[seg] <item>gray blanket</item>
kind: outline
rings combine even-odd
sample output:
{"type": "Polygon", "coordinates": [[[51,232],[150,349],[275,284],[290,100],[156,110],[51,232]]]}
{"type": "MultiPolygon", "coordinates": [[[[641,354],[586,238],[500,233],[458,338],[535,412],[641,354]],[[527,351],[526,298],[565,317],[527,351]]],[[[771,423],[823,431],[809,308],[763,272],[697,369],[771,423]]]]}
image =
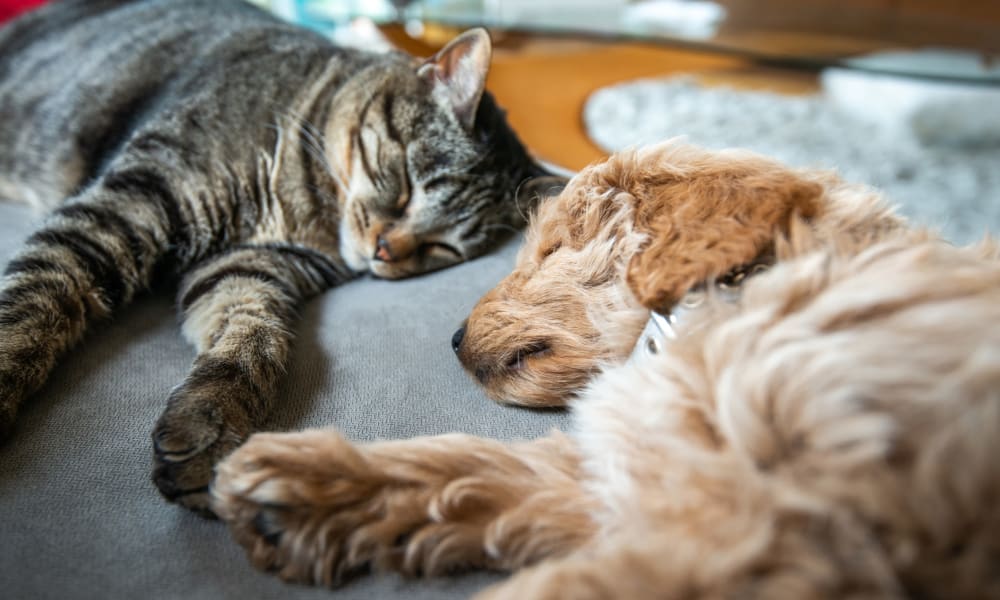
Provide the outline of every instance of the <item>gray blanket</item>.
{"type": "MultiPolygon", "coordinates": [[[[148,478],[151,464],[150,432],[172,386],[183,380],[195,353],[181,337],[169,293],[144,297],[90,337],[59,364],[50,382],[23,407],[14,437],[0,447],[0,597],[12,600],[91,598],[167,599],[330,598],[345,599],[402,598],[409,600],[465,597],[497,579],[497,575],[477,574],[447,579],[407,581],[393,575],[365,576],[335,593],[286,584],[252,569],[222,523],[204,520],[163,501],[148,478]]],[[[519,239],[513,239],[497,253],[451,269],[415,279],[393,282],[368,279],[357,280],[316,299],[304,306],[292,363],[270,428],[280,430],[336,425],[354,440],[391,439],[458,431],[504,439],[533,437],[565,423],[566,415],[502,407],[490,402],[461,369],[450,348],[450,336],[480,296],[511,269],[519,239]]],[[[0,265],[6,264],[38,219],[25,207],[0,202],[0,265]]]]}

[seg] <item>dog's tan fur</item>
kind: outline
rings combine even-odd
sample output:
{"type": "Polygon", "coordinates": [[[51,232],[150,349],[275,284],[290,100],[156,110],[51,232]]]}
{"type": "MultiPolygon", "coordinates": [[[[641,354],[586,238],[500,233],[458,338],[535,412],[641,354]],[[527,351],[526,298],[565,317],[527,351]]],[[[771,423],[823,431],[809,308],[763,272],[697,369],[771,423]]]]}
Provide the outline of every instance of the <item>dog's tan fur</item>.
{"type": "Polygon", "coordinates": [[[620,154],[577,175],[559,197],[543,202],[529,229],[514,271],[481,299],[469,317],[457,356],[493,398],[506,403],[540,406],[562,406],[605,365],[619,363],[629,353],[647,318],[647,307],[668,308],[693,286],[721,275],[771,250],[775,234],[786,232],[792,216],[808,219],[818,237],[861,245],[903,225],[871,190],[845,185],[827,173],[795,172],[774,162],[746,152],[730,151],[712,153],[674,142],[631,153],[620,154]]]}
{"type": "MultiPolygon", "coordinates": [[[[613,159],[583,172],[550,207],[573,208],[591,192],[594,203],[617,209],[541,212],[515,274],[483,302],[500,302],[544,272],[551,287],[568,286],[539,255],[544,241],[559,237],[565,260],[582,253],[587,232],[612,251],[613,276],[632,280],[637,297],[618,299],[626,309],[672,302],[688,286],[722,273],[762,252],[774,253],[776,266],[746,282],[737,304],[710,295],[703,307],[688,314],[664,352],[604,370],[574,401],[575,432],[513,445],[457,434],[356,446],[330,431],[256,435],[220,466],[214,490],[215,506],[257,565],[292,580],[328,584],[368,565],[430,575],[468,567],[525,570],[483,594],[486,598],[653,598],[1000,597],[1000,248],[989,242],[970,248],[954,248],[925,232],[907,229],[871,192],[838,184],[830,177],[795,174],[762,159],[719,155],[673,145],[613,159]],[[674,222],[692,199],[678,196],[666,215],[641,212],[643,202],[663,189],[629,187],[625,182],[676,180],[656,173],[692,157],[713,181],[693,182],[683,190],[715,190],[734,205],[702,216],[754,241],[724,239],[701,245],[707,267],[635,223],[674,222]],[[754,168],[771,185],[752,184],[754,168]],[[603,238],[607,228],[621,228],[613,241],[603,238]],[[763,215],[766,223],[748,223],[745,215],[763,215]],[[777,205],[762,212],[741,203],[777,205]],[[675,255],[692,259],[675,269],[675,255]]],[[[596,336],[613,311],[592,319],[585,305],[578,316],[596,336]]]]}

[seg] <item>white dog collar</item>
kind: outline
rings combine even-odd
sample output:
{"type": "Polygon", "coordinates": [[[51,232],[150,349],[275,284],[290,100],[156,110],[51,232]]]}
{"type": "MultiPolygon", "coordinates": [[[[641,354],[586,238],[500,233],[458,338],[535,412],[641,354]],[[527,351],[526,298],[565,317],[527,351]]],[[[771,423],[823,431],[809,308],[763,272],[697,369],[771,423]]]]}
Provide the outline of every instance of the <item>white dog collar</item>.
{"type": "MultiPolygon", "coordinates": [[[[629,360],[642,356],[648,356],[662,353],[669,342],[678,338],[677,326],[687,315],[704,304],[706,297],[705,285],[700,285],[690,291],[665,314],[655,311],[650,311],[650,317],[635,345],[629,360]]],[[[761,260],[736,270],[715,282],[715,296],[727,302],[734,303],[739,300],[742,285],[747,278],[764,271],[771,265],[768,261],[761,260]]]]}
{"type": "Polygon", "coordinates": [[[650,311],[650,316],[632,352],[633,358],[639,355],[654,355],[662,353],[668,342],[677,339],[678,335],[676,328],[685,315],[696,309],[704,302],[705,294],[704,290],[696,290],[689,293],[666,314],[654,311],[650,311]]]}

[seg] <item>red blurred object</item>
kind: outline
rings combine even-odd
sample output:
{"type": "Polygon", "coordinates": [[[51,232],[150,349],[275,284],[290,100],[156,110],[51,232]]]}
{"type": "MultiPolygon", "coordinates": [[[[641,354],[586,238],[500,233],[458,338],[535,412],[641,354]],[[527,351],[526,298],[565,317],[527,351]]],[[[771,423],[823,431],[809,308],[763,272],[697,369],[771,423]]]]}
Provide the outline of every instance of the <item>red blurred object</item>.
{"type": "Polygon", "coordinates": [[[46,0],[0,0],[0,23],[13,18],[23,12],[44,4],[46,0]]]}

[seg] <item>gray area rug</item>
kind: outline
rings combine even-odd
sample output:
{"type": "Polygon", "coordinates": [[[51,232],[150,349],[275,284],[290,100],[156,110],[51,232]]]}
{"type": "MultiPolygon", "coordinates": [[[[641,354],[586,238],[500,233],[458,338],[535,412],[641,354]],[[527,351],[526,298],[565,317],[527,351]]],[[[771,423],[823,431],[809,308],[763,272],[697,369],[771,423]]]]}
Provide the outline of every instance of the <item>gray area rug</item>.
{"type": "Polygon", "coordinates": [[[914,222],[935,227],[956,243],[966,243],[981,238],[986,231],[1000,232],[1000,144],[969,146],[924,143],[896,127],[880,127],[840,110],[832,100],[822,95],[802,97],[701,87],[686,77],[635,81],[599,90],[588,101],[583,115],[589,135],[600,147],[612,152],[683,135],[692,143],[712,148],[741,147],[768,155],[794,166],[837,170],[845,180],[876,186],[914,222]]]}

